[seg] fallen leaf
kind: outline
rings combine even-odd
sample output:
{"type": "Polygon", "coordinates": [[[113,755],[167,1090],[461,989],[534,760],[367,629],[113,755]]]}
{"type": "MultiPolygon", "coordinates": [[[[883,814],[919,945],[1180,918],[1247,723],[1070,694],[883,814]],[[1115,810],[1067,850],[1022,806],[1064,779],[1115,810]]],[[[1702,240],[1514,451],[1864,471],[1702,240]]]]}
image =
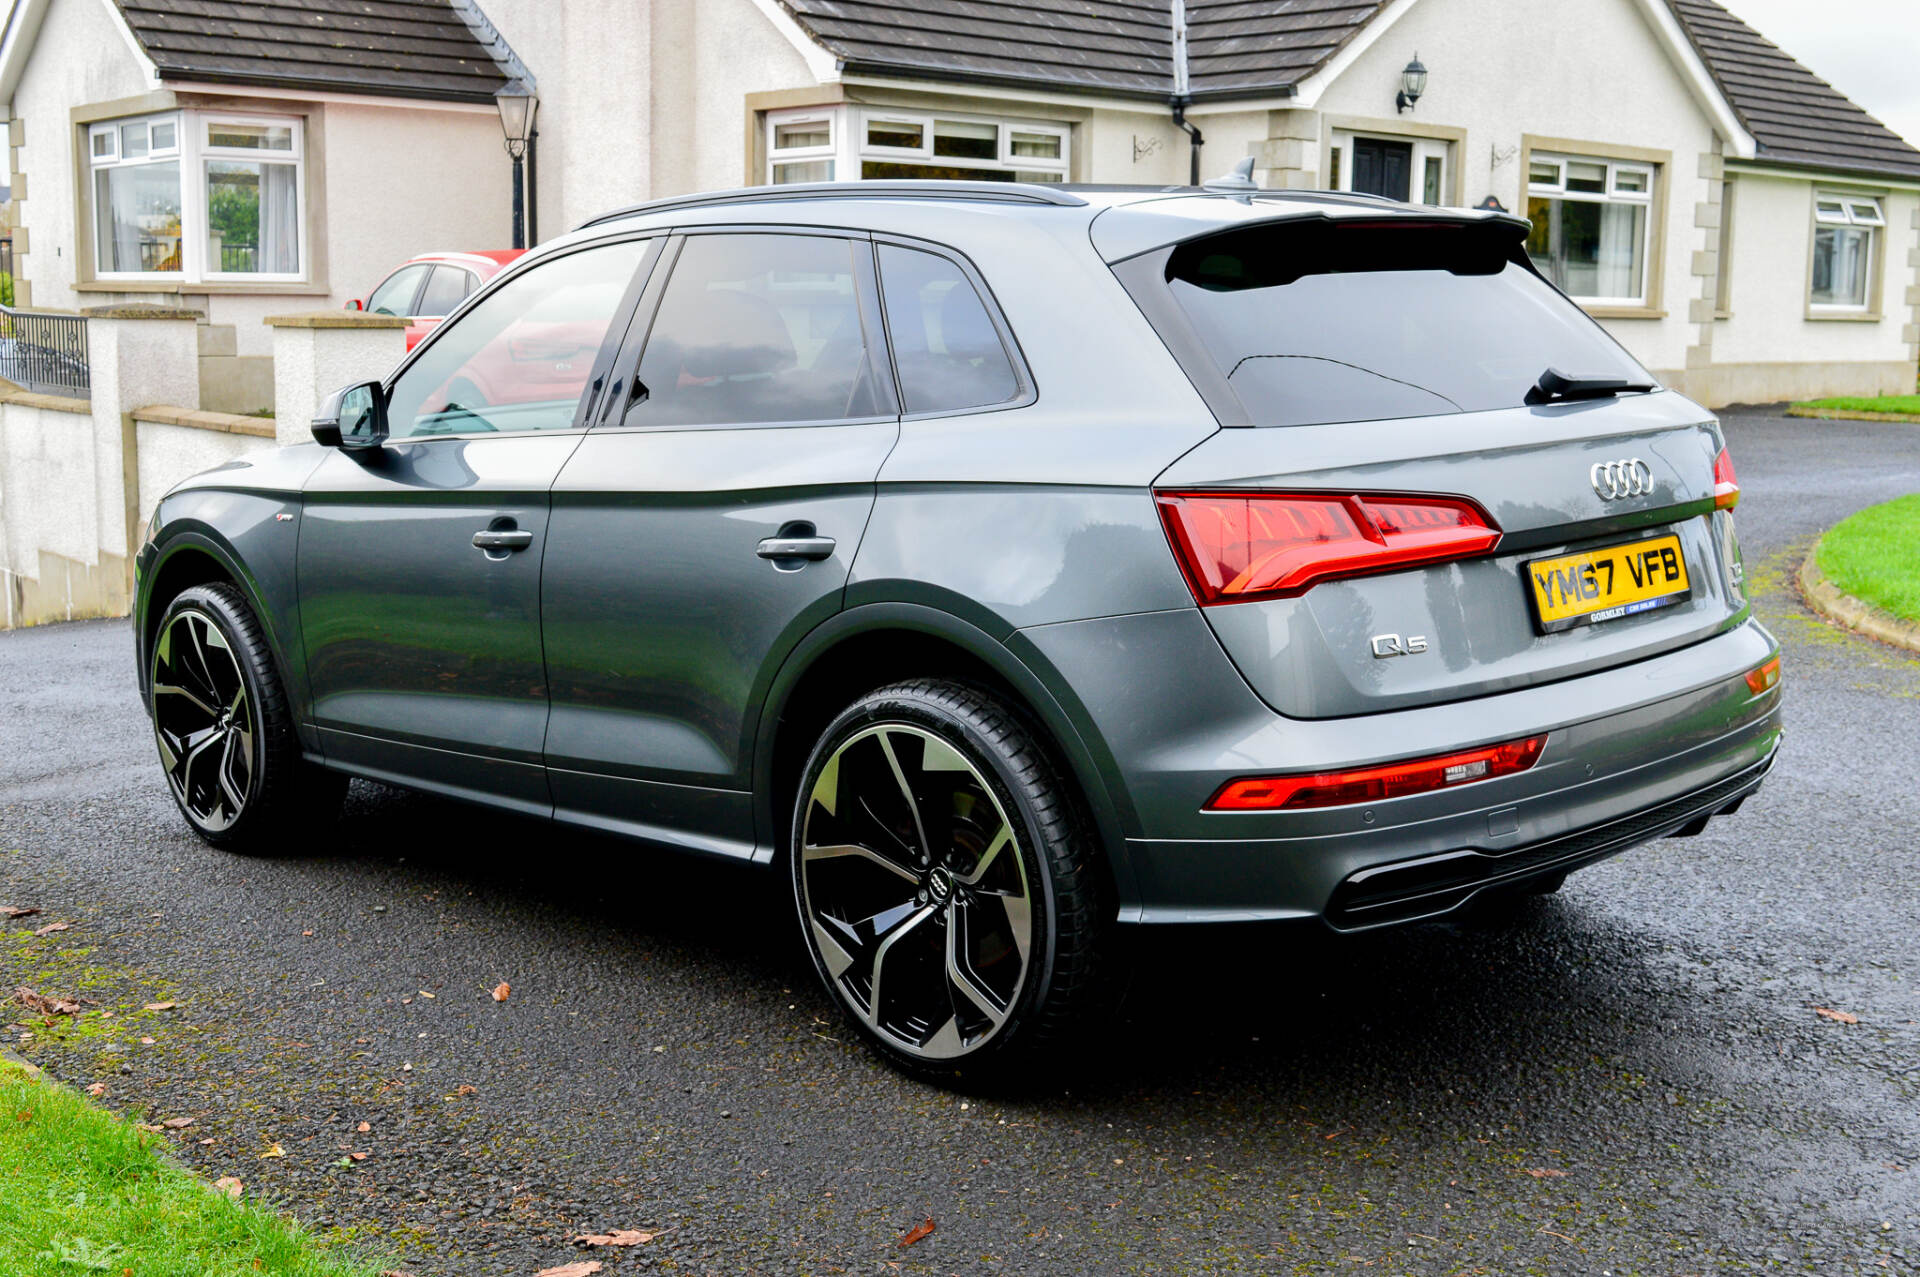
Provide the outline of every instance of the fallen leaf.
{"type": "Polygon", "coordinates": [[[144,1045],[154,1045],[157,1040],[150,1036],[144,1036],[140,1039],[140,1043],[144,1045]]]}
{"type": "Polygon", "coordinates": [[[383,1270],[377,1277],[414,1277],[414,1274],[400,1270],[383,1270]]]}
{"type": "Polygon", "coordinates": [[[1821,1017],[1837,1023],[1851,1025],[1859,1023],[1857,1015],[1847,1012],[1824,1007],[1813,1007],[1815,1013],[1821,1017]]]}
{"type": "Polygon", "coordinates": [[[157,1133],[161,1131],[161,1126],[157,1124],[143,1123],[135,1123],[137,1129],[151,1133],[157,1133]]]}
{"type": "Polygon", "coordinates": [[[369,1122],[362,1121],[358,1124],[356,1129],[358,1133],[370,1133],[371,1127],[369,1122]]]}
{"type": "Polygon", "coordinates": [[[302,932],[302,937],[312,937],[315,933],[311,930],[306,930],[302,932]]]}
{"type": "Polygon", "coordinates": [[[33,931],[34,936],[44,936],[52,933],[61,932],[71,929],[71,923],[59,921],[47,924],[33,931]]]}
{"type": "Polygon", "coordinates": [[[647,1244],[666,1230],[649,1231],[626,1229],[614,1229],[604,1234],[584,1234],[571,1238],[575,1243],[591,1247],[626,1247],[647,1244]]]}
{"type": "Polygon", "coordinates": [[[366,1160],[368,1154],[364,1152],[353,1152],[348,1154],[349,1158],[353,1161],[357,1162],[366,1160]]]}
{"type": "Polygon", "coordinates": [[[189,1117],[176,1117],[163,1120],[160,1125],[166,1128],[176,1130],[183,1129],[194,1124],[196,1119],[189,1117]]]}
{"type": "Polygon", "coordinates": [[[214,1137],[207,1137],[198,1141],[199,1146],[211,1146],[217,1142],[214,1137]]]}
{"type": "Polygon", "coordinates": [[[179,1003],[172,1001],[145,1003],[142,1009],[148,1012],[163,1012],[176,1008],[179,1003]]]}
{"type": "Polygon", "coordinates": [[[538,1271],[534,1277],[588,1277],[601,1271],[604,1266],[598,1261],[580,1261],[538,1271]]]}
{"type": "Polygon", "coordinates": [[[286,1156],[285,1150],[278,1142],[270,1144],[267,1150],[260,1155],[262,1159],[277,1158],[281,1158],[286,1156]]]}
{"type": "Polygon", "coordinates": [[[1555,1169],[1545,1168],[1520,1168],[1523,1173],[1537,1179],[1562,1178],[1567,1177],[1567,1172],[1555,1169]]]}
{"type": "Polygon", "coordinates": [[[0,906],[0,912],[10,919],[16,919],[38,915],[42,911],[36,907],[0,906]]]}
{"type": "Polygon", "coordinates": [[[900,1248],[905,1248],[916,1244],[932,1234],[935,1230],[935,1221],[929,1217],[911,1229],[903,1236],[898,1244],[900,1248]]]}
{"type": "Polygon", "coordinates": [[[469,1084],[461,1084],[455,1088],[455,1096],[465,1096],[472,1095],[477,1093],[477,1088],[469,1084]]]}
{"type": "Polygon", "coordinates": [[[232,1199],[239,1200],[243,1192],[243,1182],[235,1176],[222,1176],[215,1181],[214,1187],[224,1192],[232,1199]]]}
{"type": "Polygon", "coordinates": [[[86,1088],[86,1094],[95,1098],[105,1095],[107,1091],[107,1087],[105,1083],[96,1082],[86,1088]]]}
{"type": "Polygon", "coordinates": [[[30,1009],[49,1015],[76,1015],[80,1009],[80,1003],[75,1000],[46,996],[24,986],[16,987],[14,1000],[30,1009]]]}
{"type": "Polygon", "coordinates": [[[432,993],[423,989],[418,991],[418,996],[430,1000],[434,1000],[436,996],[432,993]]]}
{"type": "Polygon", "coordinates": [[[492,991],[493,1000],[497,1002],[504,1002],[509,998],[511,991],[509,983],[502,981],[492,991]]]}

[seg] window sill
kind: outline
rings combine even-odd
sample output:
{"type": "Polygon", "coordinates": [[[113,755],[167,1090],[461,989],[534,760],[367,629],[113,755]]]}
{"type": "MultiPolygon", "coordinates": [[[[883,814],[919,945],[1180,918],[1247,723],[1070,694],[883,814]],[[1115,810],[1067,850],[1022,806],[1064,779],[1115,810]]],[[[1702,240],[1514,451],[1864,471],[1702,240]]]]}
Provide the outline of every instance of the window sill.
{"type": "Polygon", "coordinates": [[[314,283],[250,281],[194,282],[171,278],[147,280],[125,279],[79,281],[73,285],[74,291],[84,293],[150,293],[216,295],[234,295],[327,296],[333,291],[327,285],[314,283]]]}
{"type": "Polygon", "coordinates": [[[1603,304],[1590,304],[1574,299],[1590,317],[1598,319],[1640,319],[1655,320],[1667,318],[1668,312],[1663,309],[1645,306],[1603,304]]]}
{"type": "Polygon", "coordinates": [[[1883,321],[1883,315],[1877,311],[1836,309],[1830,310],[1809,306],[1804,317],[1809,322],[1833,322],[1878,323],[1883,321]]]}

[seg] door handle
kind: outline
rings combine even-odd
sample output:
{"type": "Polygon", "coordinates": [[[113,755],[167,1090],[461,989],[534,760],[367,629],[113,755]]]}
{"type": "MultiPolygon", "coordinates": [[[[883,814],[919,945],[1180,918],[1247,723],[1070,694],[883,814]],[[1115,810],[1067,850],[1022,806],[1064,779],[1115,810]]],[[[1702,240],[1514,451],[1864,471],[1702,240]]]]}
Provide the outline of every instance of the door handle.
{"type": "Polygon", "coordinates": [[[831,537],[821,535],[806,536],[778,536],[765,538],[759,542],[756,553],[762,558],[776,561],[797,559],[817,561],[826,559],[833,554],[837,542],[831,537]]]}
{"type": "Polygon", "coordinates": [[[473,546],[486,551],[518,551],[529,547],[533,540],[533,533],[525,530],[496,530],[490,529],[474,533],[472,540],[473,546]]]}

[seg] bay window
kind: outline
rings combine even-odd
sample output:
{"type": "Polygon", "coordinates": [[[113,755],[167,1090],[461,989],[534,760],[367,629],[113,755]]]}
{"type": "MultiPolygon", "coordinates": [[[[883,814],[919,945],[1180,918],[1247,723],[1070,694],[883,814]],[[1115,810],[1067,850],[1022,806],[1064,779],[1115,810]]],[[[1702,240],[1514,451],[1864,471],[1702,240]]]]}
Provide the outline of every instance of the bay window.
{"type": "Polygon", "coordinates": [[[286,117],[255,117],[180,111],[167,114],[102,122],[88,126],[87,154],[92,172],[93,271],[99,279],[169,277],[190,281],[293,281],[305,278],[306,260],[302,121],[286,117]]]}
{"type": "Polygon", "coordinates": [[[1574,299],[1590,303],[1633,306],[1646,305],[1650,234],[1654,215],[1655,166],[1647,163],[1534,153],[1529,159],[1527,216],[1532,224],[1527,250],[1543,274],[1574,299]]]}
{"type": "Polygon", "coordinates": [[[1065,124],[946,113],[849,106],[768,113],[766,124],[767,162],[765,180],[774,184],[851,179],[908,179],[989,180],[1056,183],[1068,180],[1070,131],[1065,124]]]}
{"type": "Polygon", "coordinates": [[[1816,310],[1867,312],[1871,295],[1870,282],[1875,259],[1875,235],[1885,224],[1881,203],[1877,198],[1816,192],[1814,204],[1814,230],[1809,301],[1816,310]]]}

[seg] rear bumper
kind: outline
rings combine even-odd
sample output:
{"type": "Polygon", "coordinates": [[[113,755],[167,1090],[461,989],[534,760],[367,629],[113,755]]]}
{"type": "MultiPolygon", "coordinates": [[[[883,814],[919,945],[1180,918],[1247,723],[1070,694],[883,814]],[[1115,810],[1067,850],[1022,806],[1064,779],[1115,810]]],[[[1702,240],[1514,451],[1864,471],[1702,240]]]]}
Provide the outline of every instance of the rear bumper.
{"type": "Polygon", "coordinates": [[[1126,803],[1124,844],[1114,848],[1123,922],[1179,924],[1320,918],[1344,931],[1428,917],[1457,908],[1482,891],[1588,864],[1728,810],[1759,786],[1772,764],[1781,733],[1780,688],[1754,695],[1743,676],[1778,653],[1771,635],[1752,620],[1680,651],[1560,682],[1467,701],[1339,720],[1296,720],[1276,715],[1252,694],[1196,614],[1162,613],[1022,631],[1078,700],[1085,727],[1107,748],[1126,803]],[[1547,736],[1539,762],[1526,772],[1445,790],[1362,805],[1293,812],[1209,812],[1202,809],[1221,784],[1240,775],[1345,769],[1538,735],[1547,736]]]}

